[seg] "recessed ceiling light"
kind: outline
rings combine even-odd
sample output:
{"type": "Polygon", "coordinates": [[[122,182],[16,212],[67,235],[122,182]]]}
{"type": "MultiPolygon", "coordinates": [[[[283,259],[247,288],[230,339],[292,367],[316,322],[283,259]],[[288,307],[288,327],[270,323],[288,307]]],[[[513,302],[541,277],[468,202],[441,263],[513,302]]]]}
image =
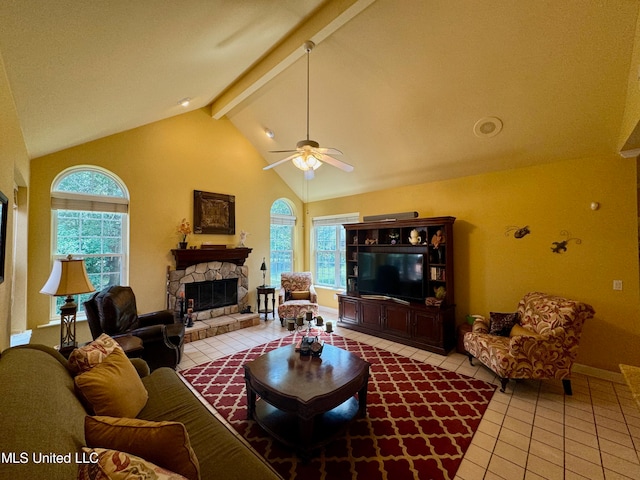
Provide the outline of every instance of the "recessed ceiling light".
{"type": "Polygon", "coordinates": [[[271,129],[267,128],[265,128],[264,131],[265,135],[269,138],[273,139],[275,135],[273,131],[271,129]]]}
{"type": "Polygon", "coordinates": [[[186,107],[190,105],[191,99],[190,97],[185,97],[178,102],[179,105],[183,107],[186,107]]]}

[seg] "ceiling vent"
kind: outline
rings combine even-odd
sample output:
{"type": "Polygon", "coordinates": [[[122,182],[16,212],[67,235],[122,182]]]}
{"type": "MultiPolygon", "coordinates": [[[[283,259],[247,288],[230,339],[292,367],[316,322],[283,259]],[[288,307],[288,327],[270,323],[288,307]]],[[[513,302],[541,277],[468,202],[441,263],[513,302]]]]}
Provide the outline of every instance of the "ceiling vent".
{"type": "Polygon", "coordinates": [[[496,117],[484,117],[476,122],[473,128],[474,134],[478,137],[491,137],[495,136],[501,132],[503,125],[502,121],[496,117]]]}

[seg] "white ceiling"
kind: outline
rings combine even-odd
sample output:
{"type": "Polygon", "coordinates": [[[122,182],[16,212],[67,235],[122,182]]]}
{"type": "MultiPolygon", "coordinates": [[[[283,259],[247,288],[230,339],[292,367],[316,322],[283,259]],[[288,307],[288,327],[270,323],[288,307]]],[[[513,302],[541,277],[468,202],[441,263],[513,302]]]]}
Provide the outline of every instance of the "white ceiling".
{"type": "Polygon", "coordinates": [[[176,101],[187,96],[194,100],[190,108],[199,108],[213,102],[212,115],[225,114],[265,157],[265,166],[283,157],[267,151],[293,148],[306,134],[305,116],[306,62],[301,44],[309,37],[318,44],[311,54],[311,138],[326,146],[339,148],[356,171],[348,174],[325,164],[305,186],[301,172],[288,163],[274,169],[302,198],[310,201],[503,169],[618,152],[629,71],[635,33],[639,1],[388,0],[170,1],[152,0],[96,2],[78,1],[14,0],[0,3],[0,46],[30,156],[35,157],[184,112],[176,101]],[[479,138],[473,134],[474,124],[485,115],[499,117],[505,126],[497,136],[479,138]],[[270,140],[263,133],[265,126],[276,132],[270,140]]]}

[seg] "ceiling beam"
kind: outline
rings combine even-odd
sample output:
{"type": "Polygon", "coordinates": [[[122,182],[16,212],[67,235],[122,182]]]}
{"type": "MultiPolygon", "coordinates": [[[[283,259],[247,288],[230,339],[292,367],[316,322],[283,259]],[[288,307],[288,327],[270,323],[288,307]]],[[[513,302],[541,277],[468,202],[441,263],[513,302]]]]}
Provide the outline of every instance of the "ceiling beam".
{"type": "Polygon", "coordinates": [[[211,103],[211,116],[215,119],[221,118],[248,97],[270,81],[305,54],[303,47],[304,41],[311,40],[317,45],[324,40],[374,2],[376,0],[330,0],[324,4],[309,18],[272,50],[255,64],[211,103]]]}

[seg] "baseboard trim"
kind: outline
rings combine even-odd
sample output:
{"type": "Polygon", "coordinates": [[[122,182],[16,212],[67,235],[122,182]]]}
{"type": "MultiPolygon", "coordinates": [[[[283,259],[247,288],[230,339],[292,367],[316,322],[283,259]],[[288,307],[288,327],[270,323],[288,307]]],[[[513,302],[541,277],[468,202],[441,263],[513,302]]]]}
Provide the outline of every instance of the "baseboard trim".
{"type": "Polygon", "coordinates": [[[585,365],[579,364],[574,364],[572,369],[572,373],[577,373],[596,378],[604,380],[622,384],[626,384],[623,375],[619,372],[614,372],[585,365]]]}

